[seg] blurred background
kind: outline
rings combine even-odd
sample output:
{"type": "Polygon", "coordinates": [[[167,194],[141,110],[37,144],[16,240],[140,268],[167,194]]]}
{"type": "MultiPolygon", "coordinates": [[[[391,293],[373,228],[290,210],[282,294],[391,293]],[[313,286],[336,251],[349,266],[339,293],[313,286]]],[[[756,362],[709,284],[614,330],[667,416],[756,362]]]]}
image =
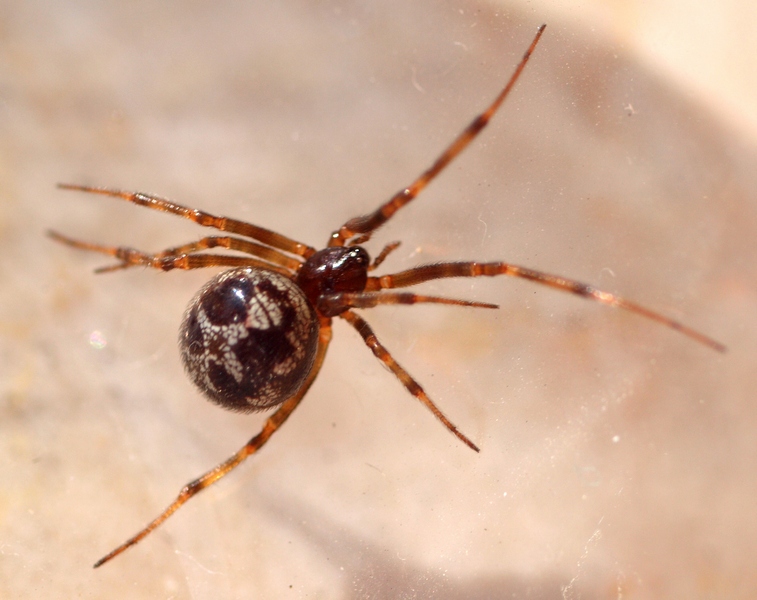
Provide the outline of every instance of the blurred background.
{"type": "Polygon", "coordinates": [[[742,1],[554,2],[349,1],[108,3],[74,0],[65,4],[0,2],[0,470],[0,598],[749,598],[755,587],[756,496],[757,208],[754,7],[742,1]],[[86,240],[156,251],[207,235],[196,225],[107,198],[56,190],[59,181],[154,192],[193,207],[254,222],[317,247],[347,218],[367,212],[414,179],[503,86],[541,22],[549,23],[544,37],[508,102],[476,142],[367,245],[374,254],[388,241],[404,241],[379,272],[397,271],[422,262],[460,259],[505,260],[585,281],[644,304],[710,334],[730,347],[723,356],[652,322],[529,283],[500,279],[433,282],[424,291],[499,303],[499,312],[428,306],[382,307],[364,313],[381,339],[455,423],[483,449],[478,456],[458,442],[385,371],[351,328],[337,321],[327,363],[302,406],[256,457],[190,502],[145,541],[95,572],[91,565],[162,511],[183,485],[230,455],[258,431],[265,417],[229,414],[206,402],[184,377],[175,342],[184,307],[212,273],[133,270],[101,275],[91,272],[109,260],[53,244],[44,234],[49,228],[86,240]]]}

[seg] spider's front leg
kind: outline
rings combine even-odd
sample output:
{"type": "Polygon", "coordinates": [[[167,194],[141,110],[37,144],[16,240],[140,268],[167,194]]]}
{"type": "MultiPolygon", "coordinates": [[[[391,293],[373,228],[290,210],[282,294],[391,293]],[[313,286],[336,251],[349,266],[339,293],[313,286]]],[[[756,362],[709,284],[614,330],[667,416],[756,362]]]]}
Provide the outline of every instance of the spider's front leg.
{"type": "Polygon", "coordinates": [[[467,147],[486,126],[505,100],[516,83],[537,45],[547,25],[541,25],[531,43],[505,86],[490,105],[469,124],[442,153],[427,170],[408,186],[402,189],[372,213],[351,219],[334,232],[329,241],[329,246],[342,246],[349,241],[350,245],[361,244],[369,240],[373,232],[393,217],[396,212],[412,201],[467,147]]]}
{"type": "Polygon", "coordinates": [[[726,352],[726,346],[704,334],[673,319],[612,293],[600,290],[582,282],[503,262],[482,263],[473,261],[440,263],[420,266],[404,271],[379,277],[369,277],[366,287],[367,291],[408,287],[436,279],[463,277],[492,277],[501,275],[525,279],[591,300],[632,312],[650,320],[655,321],[719,352],[726,352]]]}

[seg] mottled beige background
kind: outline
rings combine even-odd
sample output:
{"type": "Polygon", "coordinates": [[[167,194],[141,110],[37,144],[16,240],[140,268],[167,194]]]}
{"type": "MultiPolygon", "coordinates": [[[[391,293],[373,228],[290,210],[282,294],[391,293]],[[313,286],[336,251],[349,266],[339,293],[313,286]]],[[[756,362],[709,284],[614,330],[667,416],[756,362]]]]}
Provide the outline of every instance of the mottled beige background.
{"type": "Polygon", "coordinates": [[[0,510],[0,598],[750,598],[755,588],[756,495],[757,199],[754,8],[741,2],[594,2],[539,3],[397,2],[101,3],[81,0],[66,3],[0,2],[0,510]],[[514,94],[480,140],[369,245],[403,239],[385,270],[453,258],[505,259],[587,281],[638,300],[714,335],[731,348],[723,357],[653,323],[524,282],[501,280],[445,282],[424,289],[501,303],[498,313],[437,307],[387,307],[365,312],[376,331],[454,421],[483,448],[478,456],[454,439],[380,367],[355,333],[338,323],[327,363],[306,401],[258,457],[190,503],[146,541],[96,572],[90,565],[162,510],[183,484],[232,453],[259,428],[263,417],[227,414],[203,400],[182,374],[174,338],[185,304],[210,274],[139,271],[94,276],[101,259],[52,244],[43,234],[50,227],[84,238],[153,250],[194,239],[204,233],[192,224],[114,201],[54,189],[59,180],[157,192],[194,206],[247,219],[319,246],[343,220],[372,208],[418,174],[503,84],[541,21],[548,30],[514,94]]]}

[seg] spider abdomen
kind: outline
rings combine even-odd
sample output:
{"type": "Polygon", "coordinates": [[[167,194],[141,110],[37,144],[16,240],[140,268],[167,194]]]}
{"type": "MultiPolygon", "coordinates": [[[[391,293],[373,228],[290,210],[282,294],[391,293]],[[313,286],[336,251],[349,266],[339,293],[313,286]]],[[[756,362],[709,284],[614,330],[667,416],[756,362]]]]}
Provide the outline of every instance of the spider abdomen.
{"type": "Polygon", "coordinates": [[[289,278],[272,271],[249,267],[235,269],[219,274],[208,282],[193,299],[186,312],[180,330],[179,343],[183,362],[188,375],[210,400],[228,409],[243,412],[262,410],[281,404],[298,390],[312,368],[316,353],[319,327],[315,311],[301,290],[289,278]]]}

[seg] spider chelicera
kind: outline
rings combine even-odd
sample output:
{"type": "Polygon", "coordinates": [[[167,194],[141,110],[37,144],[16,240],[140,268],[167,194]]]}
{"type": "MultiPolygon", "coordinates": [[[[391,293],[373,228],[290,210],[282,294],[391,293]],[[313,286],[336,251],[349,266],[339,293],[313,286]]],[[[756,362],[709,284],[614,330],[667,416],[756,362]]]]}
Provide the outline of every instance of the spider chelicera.
{"type": "Polygon", "coordinates": [[[247,412],[279,407],[264,424],[263,429],[231,457],[184,487],[175,500],[141,531],[95,563],[97,568],[147,536],[193,496],[224,476],[260,449],[298,406],[318,374],[331,338],[331,319],[339,316],[353,326],[378,359],[392,371],[408,391],[432,412],[463,444],[478,452],[479,448],[447,419],[421,387],[380,342],[367,322],[353,310],[385,304],[435,303],[496,309],[497,305],[394,291],[435,279],[502,275],[523,278],[638,314],[662,324],[716,350],[725,351],[724,345],[674,320],[615,295],[569,279],[502,262],[445,262],[425,265],[382,276],[369,276],[399,244],[388,244],[373,261],[362,245],[403,206],[412,201],[484,128],[512,89],[543,33],[542,25],[504,88],[486,110],[477,116],[421,176],[371,213],[349,220],[331,235],[326,248],[319,250],[252,224],[191,209],[152,195],[61,183],[60,188],[110,196],[159,211],[171,213],[205,226],[239,236],[208,236],[197,241],[151,254],[124,247],[113,247],[81,242],[50,231],[51,238],[70,246],[113,256],[121,262],[96,271],[108,272],[140,265],[163,270],[232,267],[209,281],[190,303],[181,326],[179,342],[186,373],[210,400],[228,409],[247,412]],[[237,251],[239,255],[209,254],[202,251],[217,247],[237,251]]]}

